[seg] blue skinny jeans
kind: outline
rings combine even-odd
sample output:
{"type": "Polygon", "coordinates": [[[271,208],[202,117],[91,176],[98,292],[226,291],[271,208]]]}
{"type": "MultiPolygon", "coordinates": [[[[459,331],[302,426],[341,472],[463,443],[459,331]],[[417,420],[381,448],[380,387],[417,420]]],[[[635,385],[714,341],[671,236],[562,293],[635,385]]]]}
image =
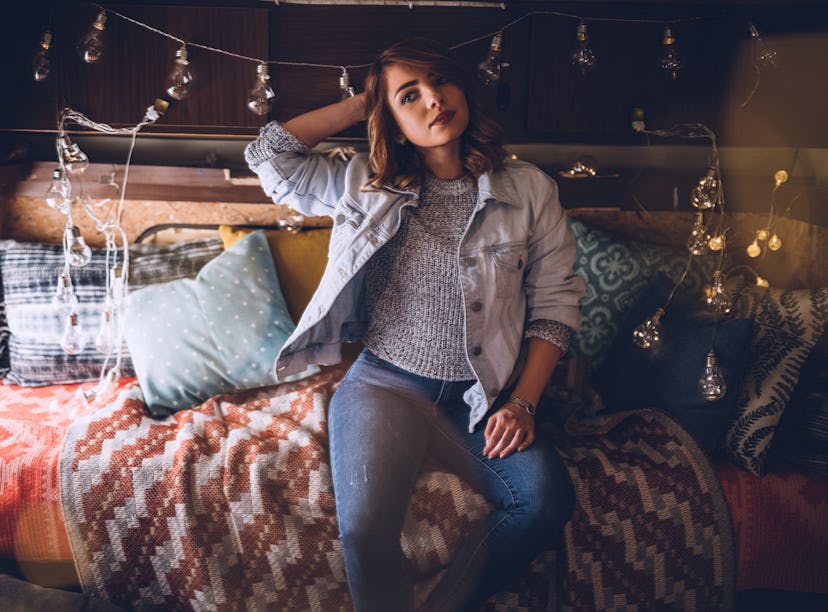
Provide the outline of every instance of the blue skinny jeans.
{"type": "Polygon", "coordinates": [[[357,612],[407,612],[414,609],[412,581],[399,539],[408,505],[426,456],[433,458],[477,489],[495,508],[474,530],[458,551],[445,574],[424,605],[431,612],[473,611],[523,571],[536,555],[560,542],[563,527],[573,511],[574,495],[569,476],[551,441],[538,430],[536,440],[528,449],[501,459],[488,459],[481,453],[485,445],[484,423],[468,434],[469,409],[461,395],[475,381],[451,382],[417,376],[393,365],[364,350],[341,382],[330,404],[328,419],[332,473],[338,523],[350,592],[357,612]]]}

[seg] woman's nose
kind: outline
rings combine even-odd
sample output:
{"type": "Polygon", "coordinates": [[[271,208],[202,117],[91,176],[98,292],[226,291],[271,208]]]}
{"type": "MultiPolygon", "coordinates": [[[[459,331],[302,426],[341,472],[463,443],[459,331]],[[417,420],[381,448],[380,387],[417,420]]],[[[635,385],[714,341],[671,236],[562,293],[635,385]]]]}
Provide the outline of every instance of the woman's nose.
{"type": "Polygon", "coordinates": [[[433,88],[429,88],[428,101],[429,108],[433,108],[440,105],[444,103],[444,98],[440,89],[436,87],[431,87],[433,88]]]}

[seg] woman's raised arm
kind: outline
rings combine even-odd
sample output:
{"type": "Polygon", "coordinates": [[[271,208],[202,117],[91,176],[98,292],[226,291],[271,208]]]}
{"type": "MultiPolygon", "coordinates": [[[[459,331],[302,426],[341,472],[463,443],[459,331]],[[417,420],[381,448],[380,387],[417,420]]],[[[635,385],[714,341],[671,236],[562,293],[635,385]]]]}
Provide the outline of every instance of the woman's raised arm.
{"type": "Polygon", "coordinates": [[[284,123],[285,128],[309,147],[312,148],[327,138],[336,134],[354,125],[365,118],[365,94],[361,93],[339,102],[318,108],[298,116],[284,123]]]}

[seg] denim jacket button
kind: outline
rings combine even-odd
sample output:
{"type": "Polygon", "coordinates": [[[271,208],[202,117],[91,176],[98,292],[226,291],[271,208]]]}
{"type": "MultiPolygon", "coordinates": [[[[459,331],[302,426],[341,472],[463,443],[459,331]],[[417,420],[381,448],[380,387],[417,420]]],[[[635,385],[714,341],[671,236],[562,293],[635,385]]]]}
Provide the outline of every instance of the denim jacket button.
{"type": "Polygon", "coordinates": [[[474,312],[479,312],[482,310],[483,306],[481,302],[480,301],[476,301],[471,304],[471,310],[474,312]]]}
{"type": "Polygon", "coordinates": [[[335,222],[338,226],[342,224],[346,221],[346,216],[342,213],[338,213],[335,218],[335,222]]]}
{"type": "Polygon", "coordinates": [[[482,352],[482,347],[479,345],[477,345],[472,348],[472,354],[475,356],[479,356],[482,352]]]}

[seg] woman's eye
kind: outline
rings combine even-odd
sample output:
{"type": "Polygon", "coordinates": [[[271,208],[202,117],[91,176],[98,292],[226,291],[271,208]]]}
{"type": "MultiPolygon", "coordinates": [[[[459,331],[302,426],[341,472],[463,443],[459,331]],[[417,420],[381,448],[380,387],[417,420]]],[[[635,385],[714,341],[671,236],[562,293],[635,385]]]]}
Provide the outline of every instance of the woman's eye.
{"type": "Polygon", "coordinates": [[[408,103],[412,101],[416,98],[416,92],[411,91],[404,94],[401,98],[401,103],[404,104],[408,103]]]}

